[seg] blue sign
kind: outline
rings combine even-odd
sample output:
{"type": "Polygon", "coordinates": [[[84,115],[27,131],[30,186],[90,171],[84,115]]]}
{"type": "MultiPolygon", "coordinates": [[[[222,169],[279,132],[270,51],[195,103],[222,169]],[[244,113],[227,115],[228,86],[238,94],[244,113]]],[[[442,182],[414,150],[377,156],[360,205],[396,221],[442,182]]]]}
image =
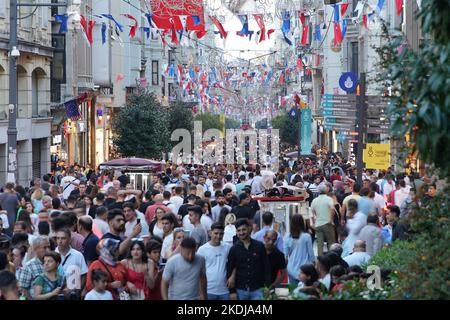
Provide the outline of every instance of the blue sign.
{"type": "Polygon", "coordinates": [[[307,155],[311,153],[311,130],[312,118],[311,109],[302,109],[301,112],[301,128],[300,132],[301,138],[301,154],[303,155],[307,155]]]}
{"type": "Polygon", "coordinates": [[[296,108],[295,110],[294,108],[289,111],[289,116],[293,118],[295,118],[297,113],[296,108]]]}
{"type": "Polygon", "coordinates": [[[356,90],[358,83],[358,79],[357,77],[354,73],[350,72],[346,72],[341,75],[341,76],[339,80],[339,84],[341,89],[348,93],[352,93],[356,90]]]}

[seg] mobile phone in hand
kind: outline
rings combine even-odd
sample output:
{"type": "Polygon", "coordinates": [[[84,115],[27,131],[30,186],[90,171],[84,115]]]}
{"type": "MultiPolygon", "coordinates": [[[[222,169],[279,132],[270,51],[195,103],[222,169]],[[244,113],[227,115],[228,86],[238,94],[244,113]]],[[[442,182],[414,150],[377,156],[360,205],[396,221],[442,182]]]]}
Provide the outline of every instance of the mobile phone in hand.
{"type": "Polygon", "coordinates": [[[139,224],[140,223],[140,219],[138,218],[137,220],[137,224],[139,224]]]}

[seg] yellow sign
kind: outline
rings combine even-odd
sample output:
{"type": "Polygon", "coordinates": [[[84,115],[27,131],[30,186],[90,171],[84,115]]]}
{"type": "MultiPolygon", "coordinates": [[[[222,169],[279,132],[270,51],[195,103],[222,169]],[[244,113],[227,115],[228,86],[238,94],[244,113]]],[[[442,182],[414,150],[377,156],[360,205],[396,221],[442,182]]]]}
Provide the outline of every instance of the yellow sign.
{"type": "Polygon", "coordinates": [[[390,144],[386,144],[368,143],[363,153],[363,160],[367,169],[387,169],[390,165],[390,144]]]}

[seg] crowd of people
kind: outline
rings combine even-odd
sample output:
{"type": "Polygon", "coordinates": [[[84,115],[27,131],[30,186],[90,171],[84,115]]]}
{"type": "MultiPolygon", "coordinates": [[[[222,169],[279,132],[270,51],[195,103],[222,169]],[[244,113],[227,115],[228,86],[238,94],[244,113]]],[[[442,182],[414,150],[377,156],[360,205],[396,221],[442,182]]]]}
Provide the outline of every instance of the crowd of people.
{"type": "Polygon", "coordinates": [[[336,154],[323,159],[306,159],[285,162],[276,173],[269,166],[223,165],[210,166],[190,165],[167,165],[164,171],[153,174],[148,190],[135,190],[124,172],[103,172],[74,165],[57,167],[54,172],[34,181],[26,187],[9,183],[3,186],[0,198],[0,299],[69,300],[117,300],[202,299],[217,300],[240,299],[263,299],[265,290],[270,291],[286,283],[295,285],[294,294],[313,299],[320,298],[323,292],[341,290],[342,279],[365,278],[364,267],[378,250],[398,239],[407,239],[409,232],[409,211],[412,204],[427,205],[436,194],[436,186],[427,175],[421,178],[418,174],[395,176],[391,170],[377,172],[368,169],[364,172],[362,184],[357,183],[354,170],[336,154]],[[272,212],[262,210],[255,196],[268,195],[289,185],[294,186],[304,194],[304,202],[308,206],[307,215],[296,214],[291,217],[289,232],[282,231],[272,212]]]}

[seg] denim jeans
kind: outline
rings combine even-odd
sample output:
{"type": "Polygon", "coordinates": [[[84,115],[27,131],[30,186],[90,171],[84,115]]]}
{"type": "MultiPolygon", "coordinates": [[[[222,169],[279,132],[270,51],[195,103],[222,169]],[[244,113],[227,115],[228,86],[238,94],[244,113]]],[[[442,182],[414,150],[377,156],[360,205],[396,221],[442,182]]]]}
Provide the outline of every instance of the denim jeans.
{"type": "Polygon", "coordinates": [[[208,293],[207,296],[208,294],[208,300],[230,300],[230,296],[227,292],[227,294],[220,295],[212,294],[208,293]]]}
{"type": "Polygon", "coordinates": [[[263,298],[263,293],[262,289],[257,289],[252,291],[248,290],[237,289],[237,295],[239,300],[262,300],[263,298]]]}

